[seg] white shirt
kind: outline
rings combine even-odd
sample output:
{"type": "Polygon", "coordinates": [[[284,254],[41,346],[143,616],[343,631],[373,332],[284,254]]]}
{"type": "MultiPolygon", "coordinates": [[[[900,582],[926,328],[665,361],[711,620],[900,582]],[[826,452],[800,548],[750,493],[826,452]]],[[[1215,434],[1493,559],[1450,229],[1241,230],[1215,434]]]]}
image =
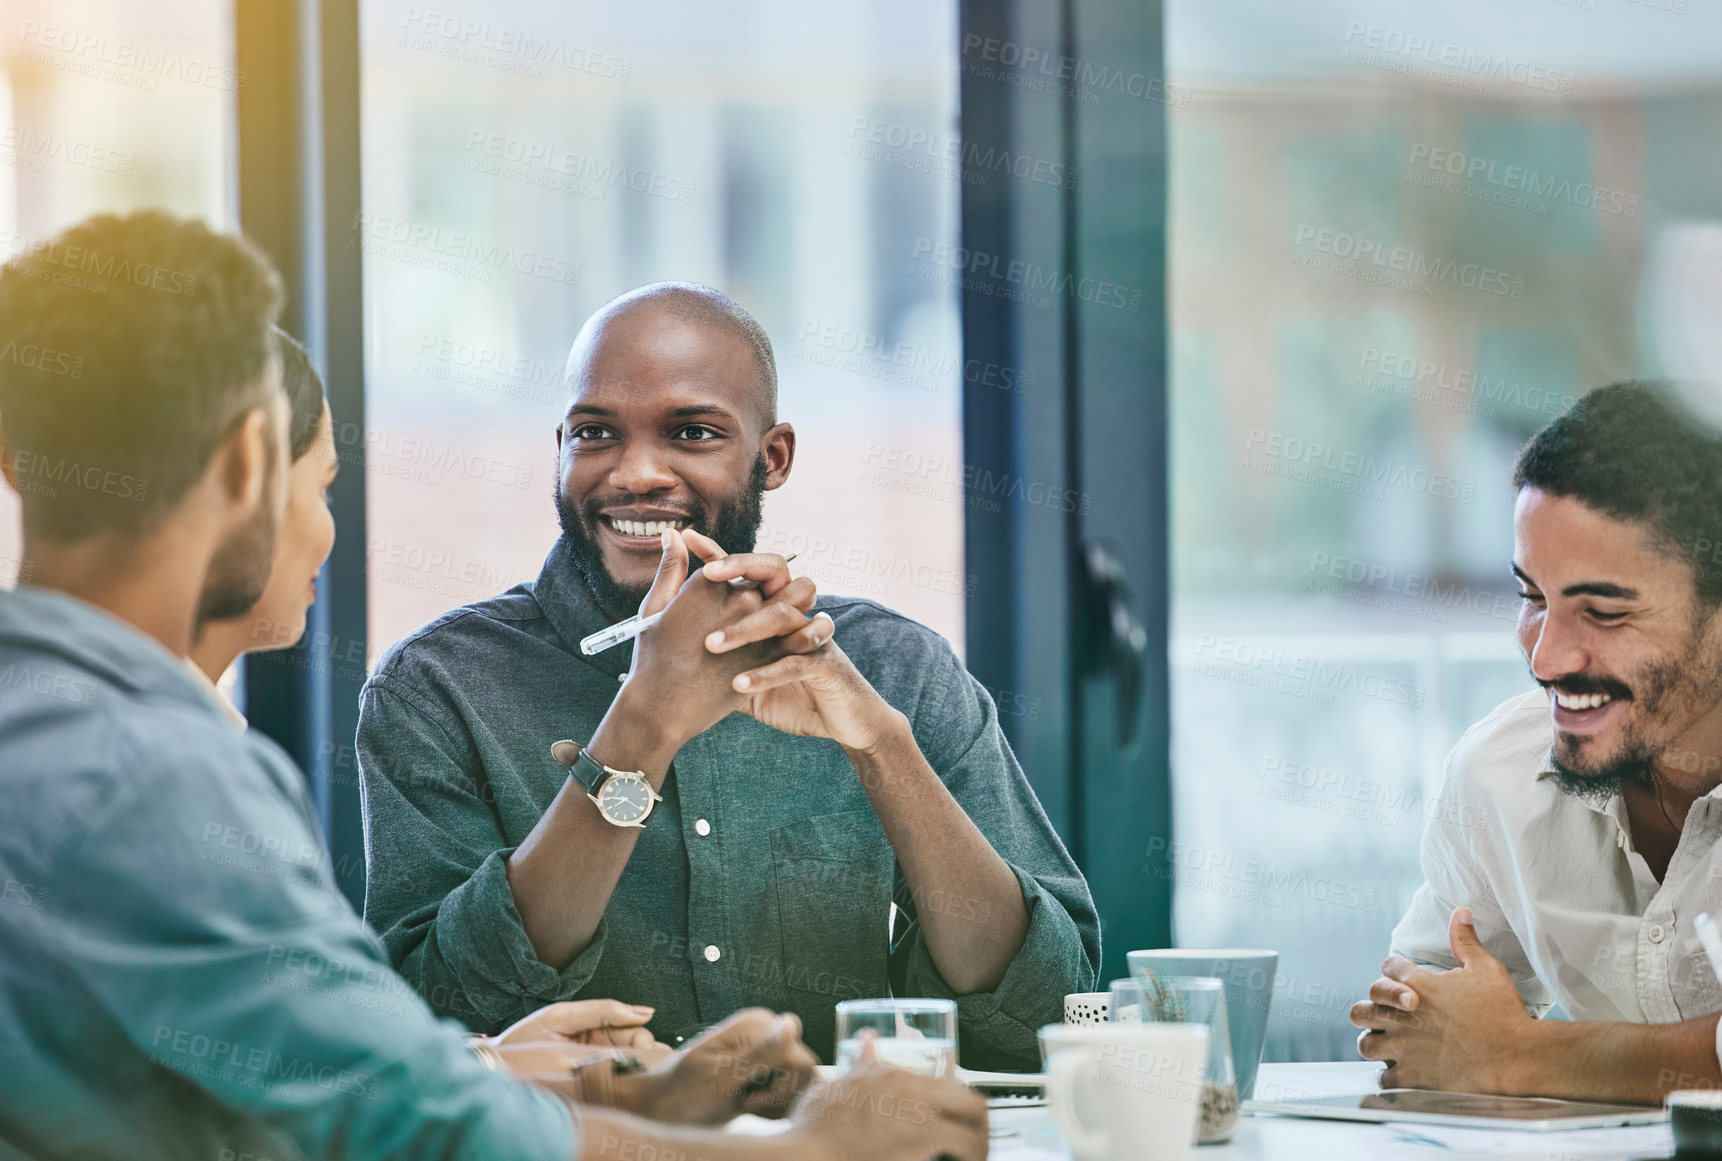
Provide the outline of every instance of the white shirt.
{"type": "Polygon", "coordinates": [[[196,680],[208,695],[221,709],[230,722],[243,731],[248,729],[248,721],[218,687],[190,657],[181,658],[182,665],[196,680]]]}
{"type": "Polygon", "coordinates": [[[1425,880],[1391,938],[1393,952],[1442,969],[1456,967],[1446,935],[1453,908],[1469,906],[1484,946],[1506,965],[1528,1007],[1542,1016],[1556,1001],[1575,1022],[1673,1023],[1722,1010],[1722,990],[1693,929],[1692,917],[1707,910],[1722,918],[1722,786],[1692,804],[1662,884],[1633,846],[1621,798],[1596,806],[1560,790],[1549,757],[1552,727],[1547,694],[1540,690],[1509,700],[1465,733],[1449,756],[1438,807],[1422,838],[1421,858],[1425,880]]]}

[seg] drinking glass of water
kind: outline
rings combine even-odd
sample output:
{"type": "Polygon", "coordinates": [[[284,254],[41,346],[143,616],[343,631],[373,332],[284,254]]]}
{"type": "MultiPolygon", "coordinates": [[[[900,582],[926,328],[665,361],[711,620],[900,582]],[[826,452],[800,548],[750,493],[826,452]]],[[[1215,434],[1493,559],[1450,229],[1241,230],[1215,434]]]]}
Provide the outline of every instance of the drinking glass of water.
{"type": "Polygon", "coordinates": [[[935,1077],[953,1074],[956,1068],[957,1006],[953,1000],[929,998],[901,999],[897,998],[848,1000],[836,1004],[837,1067],[840,1072],[848,1072],[860,1058],[863,1031],[870,1030],[875,1036],[874,1051],[879,1062],[923,1076],[935,1077]]]}

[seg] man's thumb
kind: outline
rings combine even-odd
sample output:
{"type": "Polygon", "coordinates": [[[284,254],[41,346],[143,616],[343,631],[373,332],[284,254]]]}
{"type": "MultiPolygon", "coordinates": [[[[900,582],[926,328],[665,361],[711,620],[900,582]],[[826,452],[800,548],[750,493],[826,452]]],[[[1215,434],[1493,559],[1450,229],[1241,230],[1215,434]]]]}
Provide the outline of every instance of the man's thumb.
{"type": "Polygon", "coordinates": [[[1468,967],[1478,960],[1493,958],[1477,935],[1472,914],[1467,907],[1456,908],[1450,920],[1449,935],[1450,949],[1461,967],[1468,967]]]}
{"type": "Polygon", "coordinates": [[[671,601],[688,577],[688,550],[681,536],[673,530],[666,529],[661,535],[662,555],[654,581],[639,611],[642,616],[648,616],[663,610],[671,601]]]}

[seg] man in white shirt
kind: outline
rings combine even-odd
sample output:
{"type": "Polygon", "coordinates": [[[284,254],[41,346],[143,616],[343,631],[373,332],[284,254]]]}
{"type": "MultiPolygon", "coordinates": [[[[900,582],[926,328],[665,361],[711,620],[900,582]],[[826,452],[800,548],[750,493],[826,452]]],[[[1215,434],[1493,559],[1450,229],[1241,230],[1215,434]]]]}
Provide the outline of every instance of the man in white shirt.
{"type": "Polygon", "coordinates": [[[1423,884],[1396,930],[1382,976],[1351,1012],[1363,1057],[1388,1063],[1382,1086],[1655,1102],[1671,1089],[1719,1085],[1718,1020],[1722,991],[1695,934],[1694,916],[1722,909],[1722,566],[1722,470],[1722,433],[1697,417],[1679,388],[1664,383],[1627,383],[1596,390],[1532,438],[1515,464],[1514,573],[1522,590],[1517,635],[1540,690],[1510,700],[1468,731],[1449,756],[1441,804],[1422,839],[1423,884]],[[1557,1003],[1569,1019],[1539,1019],[1557,1003]]]}

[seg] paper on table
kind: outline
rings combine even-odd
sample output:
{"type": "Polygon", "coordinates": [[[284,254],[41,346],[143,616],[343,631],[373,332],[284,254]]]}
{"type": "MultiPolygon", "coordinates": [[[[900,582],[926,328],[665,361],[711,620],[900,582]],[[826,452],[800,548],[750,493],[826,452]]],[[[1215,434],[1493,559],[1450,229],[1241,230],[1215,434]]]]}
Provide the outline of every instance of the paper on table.
{"type": "Polygon", "coordinates": [[[786,1119],[772,1120],[745,1113],[734,1118],[726,1127],[726,1131],[743,1135],[770,1136],[785,1132],[793,1127],[793,1123],[786,1119]]]}
{"type": "MultiPolygon", "coordinates": [[[[990,1161],[1068,1161],[1069,1153],[1062,1151],[1055,1151],[1024,1141],[1016,1132],[992,1137],[988,1155],[990,1161]]],[[[768,1120],[749,1114],[742,1114],[729,1123],[727,1131],[743,1135],[766,1136],[775,1135],[791,1128],[792,1122],[785,1120],[768,1120]]]]}
{"type": "Polygon", "coordinates": [[[1064,1151],[1054,1151],[1022,1141],[1013,1137],[995,1138],[991,1141],[988,1156],[989,1161],[1068,1161],[1069,1153],[1064,1151]]]}
{"type": "Polygon", "coordinates": [[[1391,1124],[1394,1134],[1401,1139],[1434,1143],[1453,1151],[1479,1156],[1554,1158],[1643,1158],[1672,1157],[1674,1150],[1671,1127],[1665,1124],[1528,1133],[1521,1131],[1427,1125],[1391,1124]]]}

